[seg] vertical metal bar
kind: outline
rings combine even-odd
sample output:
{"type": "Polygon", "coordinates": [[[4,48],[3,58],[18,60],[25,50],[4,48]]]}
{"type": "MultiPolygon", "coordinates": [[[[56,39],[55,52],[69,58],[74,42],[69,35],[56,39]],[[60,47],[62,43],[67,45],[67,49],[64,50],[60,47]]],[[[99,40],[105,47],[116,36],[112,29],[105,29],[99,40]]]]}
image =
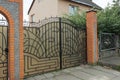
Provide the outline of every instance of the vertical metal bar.
{"type": "MultiPolygon", "coordinates": [[[[67,51],[65,50],[66,48],[66,41],[65,43],[66,36],[65,38],[66,30],[66,24],[64,23],[62,23],[63,32],[62,37],[62,49],[63,47],[62,54],[62,58],[64,58],[66,54],[67,54],[67,51]]],[[[64,68],[65,68],[65,64],[64,59],[63,59],[62,63],[63,61],[62,66],[64,68]]]]}
{"type": "Polygon", "coordinates": [[[99,33],[99,53],[101,49],[101,33],[99,33]]]}
{"type": "Polygon", "coordinates": [[[62,69],[62,47],[61,40],[62,42],[61,37],[61,30],[62,32],[61,27],[61,18],[59,18],[59,41],[60,51],[59,55],[60,53],[60,69],[62,69]]]}
{"type": "MultiPolygon", "coordinates": [[[[43,34],[44,34],[45,30],[45,25],[44,27],[42,26],[38,26],[42,28],[41,30],[39,29],[40,32],[39,33],[40,37],[41,35],[40,39],[42,36],[41,42],[42,42],[45,47],[45,41],[44,43],[45,39],[45,36],[42,37],[43,34]],[[42,33],[41,31],[42,29],[42,33]]],[[[45,52],[45,48],[43,51],[43,53],[40,53],[41,58],[43,55],[44,57],[45,52]]]]}
{"type": "MultiPolygon", "coordinates": [[[[3,54],[3,34],[4,36],[3,29],[3,25],[2,28],[2,56],[3,54]]],[[[4,62],[3,63],[4,65],[4,62]]]]}
{"type": "MultiPolygon", "coordinates": [[[[51,37],[50,44],[50,48],[51,50],[49,51],[52,51],[52,44],[53,46],[52,42],[53,38],[52,33],[52,28],[54,28],[53,25],[54,22],[51,23],[51,28],[50,32],[51,36],[49,37],[51,37]]],[[[50,52],[50,57],[54,56],[53,55],[53,53],[51,54],[50,52]]]]}
{"type": "MultiPolygon", "coordinates": [[[[69,47],[68,47],[70,51],[70,53],[68,54],[71,59],[72,50],[71,52],[72,48],[71,50],[72,44],[72,36],[73,38],[72,33],[73,31],[72,26],[68,25],[67,24],[67,28],[69,31],[67,35],[69,43],[69,47]]],[[[70,64],[72,63],[70,62],[69,62],[70,64]]]]}
{"type": "MultiPolygon", "coordinates": [[[[62,39],[61,45],[62,44],[62,48],[63,48],[63,50],[62,50],[62,56],[64,56],[64,54],[63,53],[65,53],[64,46],[65,45],[65,38],[64,39],[65,29],[64,30],[65,26],[64,26],[64,23],[62,23],[62,29],[63,31],[62,32],[63,34],[61,35],[61,39],[62,39]]],[[[62,64],[64,64],[62,63],[62,64]]],[[[63,66],[64,66],[64,65],[63,66]]]]}
{"type": "MultiPolygon", "coordinates": [[[[55,50],[55,46],[56,40],[55,29],[56,25],[55,27],[55,20],[54,22],[54,28],[53,26],[54,30],[53,29],[54,33],[53,31],[54,37],[53,35],[54,39],[54,44],[53,47],[54,45],[53,50],[55,50]]],[[[54,55],[55,57],[57,53],[54,53],[54,55]]]]}
{"type": "MultiPolygon", "coordinates": [[[[64,22],[64,27],[65,31],[64,36],[65,37],[64,41],[64,49],[67,49],[66,48],[66,43],[65,45],[66,41],[65,40],[68,39],[66,35],[67,35],[67,31],[66,33],[67,29],[67,27],[65,23],[64,22]]],[[[64,55],[67,55],[67,52],[64,50],[64,55]]],[[[68,45],[68,44],[67,43],[67,45],[68,45]]]]}
{"type": "Polygon", "coordinates": [[[49,54],[49,37],[48,39],[49,35],[49,24],[51,23],[47,23],[46,32],[46,58],[48,58],[49,54]]]}
{"type": "Polygon", "coordinates": [[[47,35],[46,31],[47,33],[46,29],[47,25],[45,24],[45,52],[44,56],[46,57],[47,51],[47,36],[46,35],[47,35]]]}
{"type": "MultiPolygon", "coordinates": [[[[57,41],[56,39],[57,43],[57,48],[59,52],[60,47],[59,49],[60,45],[59,47],[59,20],[56,24],[57,29],[56,27],[57,33],[57,41]]],[[[60,58],[59,55],[60,57],[59,53],[58,51],[58,57],[60,58]]],[[[60,61],[59,64],[60,66],[60,61]]]]}
{"type": "Polygon", "coordinates": [[[72,49],[76,46],[74,46],[75,42],[73,45],[73,38],[75,38],[74,35],[75,34],[74,31],[73,26],[70,26],[70,31],[71,31],[70,36],[71,40],[70,41],[70,48],[71,46],[70,51],[71,52],[70,56],[71,58],[73,54],[74,56],[73,50],[75,49],[72,49]],[[73,30],[71,30],[71,29],[72,29],[73,30]]]}
{"type": "MultiPolygon", "coordinates": [[[[3,52],[3,33],[4,35],[3,30],[3,25],[2,27],[1,36],[2,34],[1,39],[2,37],[1,41],[2,39],[1,43],[2,41],[2,47],[1,45],[2,51],[2,55],[4,55],[3,52]]],[[[5,62],[3,61],[2,61],[2,66],[3,64],[2,68],[6,66],[4,66],[5,62]]],[[[4,71],[1,73],[4,74],[4,71]]],[[[2,57],[1,56],[1,58],[2,58],[2,57]]],[[[7,77],[7,76],[6,75],[6,77],[7,77]]],[[[3,78],[4,78],[4,77],[3,76],[3,78]]]]}
{"type": "Polygon", "coordinates": [[[99,56],[101,60],[101,54],[102,44],[101,39],[102,41],[101,37],[102,39],[102,34],[101,31],[99,35],[100,39],[98,44],[99,46],[99,56]]]}
{"type": "MultiPolygon", "coordinates": [[[[65,50],[68,48],[69,51],[69,48],[70,47],[66,46],[70,44],[68,42],[66,45],[66,41],[69,42],[69,33],[67,33],[67,30],[70,30],[68,29],[69,27],[65,22],[64,24],[64,31],[63,36],[64,34],[64,40],[63,38],[64,42],[64,45],[63,43],[64,47],[64,54],[63,52],[64,58],[70,54],[67,52],[70,52],[65,50]]],[[[63,61],[63,65],[65,69],[67,67],[66,62],[63,61]]]]}
{"type": "MultiPolygon", "coordinates": [[[[7,40],[6,38],[7,42],[7,46],[6,46],[9,52],[8,45],[8,37],[9,39],[8,34],[8,30],[9,26],[7,26],[7,32],[6,30],[7,34],[7,38],[6,36],[7,40]]],[[[7,53],[7,79],[8,77],[8,51],[7,53]]]]}
{"type": "MultiPolygon", "coordinates": [[[[67,31],[69,31],[69,26],[66,23],[64,23],[64,29],[65,29],[64,37],[66,38],[64,39],[64,49],[67,49],[68,48],[69,49],[69,47],[67,45],[69,45],[69,43],[66,45],[65,43],[66,43],[66,41],[69,42],[69,32],[67,33],[67,31]],[[65,41],[65,40],[67,40],[65,41]]],[[[69,54],[66,51],[63,53],[65,56],[69,54]]],[[[65,64],[64,65],[65,65],[65,64]]]]}
{"type": "Polygon", "coordinates": [[[88,63],[87,60],[88,60],[87,57],[87,30],[85,28],[84,32],[85,40],[85,46],[84,44],[85,51],[84,55],[85,53],[85,63],[87,64],[88,63]]]}

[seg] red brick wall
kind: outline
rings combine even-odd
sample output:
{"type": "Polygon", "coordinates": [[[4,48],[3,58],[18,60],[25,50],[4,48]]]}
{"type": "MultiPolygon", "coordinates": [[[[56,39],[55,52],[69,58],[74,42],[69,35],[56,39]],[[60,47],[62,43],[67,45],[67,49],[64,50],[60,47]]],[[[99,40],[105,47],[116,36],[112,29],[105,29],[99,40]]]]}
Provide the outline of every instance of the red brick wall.
{"type": "Polygon", "coordinates": [[[23,0],[10,0],[8,1],[14,2],[18,2],[19,6],[19,22],[20,20],[19,25],[19,31],[20,37],[19,35],[20,39],[20,43],[19,41],[20,46],[19,44],[20,50],[20,80],[23,80],[24,76],[24,59],[23,46],[23,38],[24,40],[23,35],[23,0]]]}

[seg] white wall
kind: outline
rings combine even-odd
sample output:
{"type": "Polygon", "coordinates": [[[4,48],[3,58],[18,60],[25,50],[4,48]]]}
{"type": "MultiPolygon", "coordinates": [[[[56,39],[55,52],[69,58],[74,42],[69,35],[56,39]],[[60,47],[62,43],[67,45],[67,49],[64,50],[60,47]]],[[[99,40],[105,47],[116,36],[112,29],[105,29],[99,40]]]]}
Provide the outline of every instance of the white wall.
{"type": "MultiPolygon", "coordinates": [[[[46,17],[51,17],[52,16],[53,17],[57,15],[57,0],[40,0],[40,3],[39,0],[35,0],[35,2],[29,14],[30,15],[31,15],[35,14],[35,21],[38,21],[44,19],[46,17]]],[[[31,22],[30,16],[29,17],[29,18],[31,22]]]]}

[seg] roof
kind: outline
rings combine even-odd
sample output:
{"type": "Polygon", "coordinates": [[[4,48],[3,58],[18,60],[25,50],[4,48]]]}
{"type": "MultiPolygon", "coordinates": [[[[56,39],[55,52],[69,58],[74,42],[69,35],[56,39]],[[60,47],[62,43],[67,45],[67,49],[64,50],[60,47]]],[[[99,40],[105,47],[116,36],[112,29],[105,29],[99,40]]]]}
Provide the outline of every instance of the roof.
{"type": "Polygon", "coordinates": [[[32,7],[35,1],[36,0],[33,0],[33,1],[28,11],[28,15],[29,14],[32,7]]]}
{"type": "Polygon", "coordinates": [[[100,9],[101,11],[102,8],[93,2],[91,1],[93,0],[71,0],[71,1],[85,5],[95,8],[100,9]]]}
{"type": "MultiPolygon", "coordinates": [[[[74,2],[88,6],[99,9],[101,10],[102,8],[93,2],[91,1],[93,0],[69,0],[73,2],[74,2]]],[[[29,14],[32,7],[35,1],[36,0],[33,0],[33,1],[29,9],[28,14],[29,14]]]]}

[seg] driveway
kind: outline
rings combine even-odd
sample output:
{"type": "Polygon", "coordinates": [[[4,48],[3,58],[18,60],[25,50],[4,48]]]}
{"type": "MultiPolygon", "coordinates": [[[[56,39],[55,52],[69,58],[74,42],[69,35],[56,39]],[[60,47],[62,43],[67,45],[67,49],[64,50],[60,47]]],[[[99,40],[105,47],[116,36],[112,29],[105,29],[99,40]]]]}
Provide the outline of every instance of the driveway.
{"type": "Polygon", "coordinates": [[[56,71],[40,75],[39,75],[25,79],[23,80],[120,80],[120,72],[110,69],[105,68],[98,66],[83,65],[82,66],[74,67],[75,68],[70,68],[58,71],[56,71]]]}

